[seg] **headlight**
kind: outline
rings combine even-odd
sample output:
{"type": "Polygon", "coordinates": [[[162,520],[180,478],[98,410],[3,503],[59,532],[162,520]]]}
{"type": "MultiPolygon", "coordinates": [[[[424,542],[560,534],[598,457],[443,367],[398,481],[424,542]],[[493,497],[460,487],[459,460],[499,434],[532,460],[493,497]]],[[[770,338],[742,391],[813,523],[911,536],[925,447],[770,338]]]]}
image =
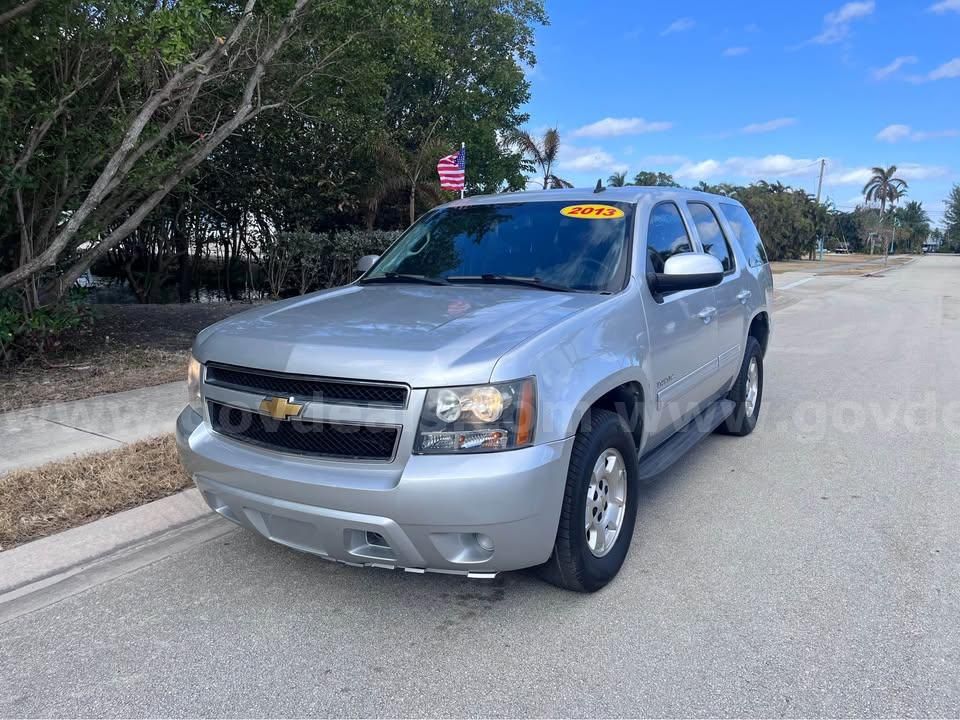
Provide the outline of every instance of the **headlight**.
{"type": "Polygon", "coordinates": [[[201,388],[202,378],[202,365],[191,355],[188,365],[187,372],[187,383],[188,403],[197,413],[202,414],[201,388]]]}
{"type": "Polygon", "coordinates": [[[487,385],[430,389],[427,393],[419,424],[414,452],[423,453],[479,452],[518,448],[532,444],[536,413],[535,382],[533,377],[517,381],[487,385]]]}

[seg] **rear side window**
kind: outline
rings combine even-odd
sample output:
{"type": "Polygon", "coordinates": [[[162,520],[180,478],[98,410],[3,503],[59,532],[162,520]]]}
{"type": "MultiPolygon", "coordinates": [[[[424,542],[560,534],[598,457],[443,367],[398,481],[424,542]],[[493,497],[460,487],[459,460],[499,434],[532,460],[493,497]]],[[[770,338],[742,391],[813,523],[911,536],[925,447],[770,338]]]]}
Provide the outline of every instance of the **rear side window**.
{"type": "Polygon", "coordinates": [[[748,213],[743,207],[726,203],[720,203],[720,208],[730,225],[750,267],[761,266],[767,262],[767,256],[760,235],[748,213]]]}
{"type": "Polygon", "coordinates": [[[724,272],[730,272],[735,269],[734,255],[725,237],[715,214],[709,206],[703,203],[688,203],[688,208],[694,220],[698,234],[705,251],[719,260],[723,267],[724,272]]]}
{"type": "Polygon", "coordinates": [[[663,273],[666,260],[671,256],[675,254],[692,252],[692,244],[678,207],[672,203],[663,203],[652,208],[647,235],[647,273],[663,273]]]}

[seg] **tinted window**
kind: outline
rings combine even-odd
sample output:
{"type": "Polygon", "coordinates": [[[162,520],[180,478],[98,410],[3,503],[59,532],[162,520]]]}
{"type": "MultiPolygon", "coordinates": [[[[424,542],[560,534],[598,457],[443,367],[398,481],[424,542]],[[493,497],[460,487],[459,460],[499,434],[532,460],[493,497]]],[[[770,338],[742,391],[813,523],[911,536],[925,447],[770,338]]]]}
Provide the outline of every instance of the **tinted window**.
{"type": "Polygon", "coordinates": [[[500,275],[538,278],[543,282],[586,291],[615,291],[622,287],[627,271],[627,233],[633,217],[633,206],[625,203],[603,203],[582,214],[571,209],[589,204],[566,202],[522,202],[444,208],[425,216],[415,223],[381,259],[365,279],[393,273],[420,275],[438,279],[500,275]]]}
{"type": "Polygon", "coordinates": [[[688,203],[688,207],[694,220],[699,237],[706,252],[712,255],[720,261],[725,272],[731,271],[735,268],[733,253],[723,233],[718,220],[713,211],[708,205],[701,203],[688,203]]]}
{"type": "Polygon", "coordinates": [[[674,254],[692,252],[692,245],[685,225],[678,209],[673,203],[664,203],[655,207],[651,213],[647,236],[647,272],[663,273],[666,260],[674,254]]]}
{"type": "Polygon", "coordinates": [[[720,203],[720,209],[733,230],[735,237],[748,261],[750,267],[760,266],[768,261],[761,238],[752,220],[747,212],[743,207],[726,203],[720,203]]]}

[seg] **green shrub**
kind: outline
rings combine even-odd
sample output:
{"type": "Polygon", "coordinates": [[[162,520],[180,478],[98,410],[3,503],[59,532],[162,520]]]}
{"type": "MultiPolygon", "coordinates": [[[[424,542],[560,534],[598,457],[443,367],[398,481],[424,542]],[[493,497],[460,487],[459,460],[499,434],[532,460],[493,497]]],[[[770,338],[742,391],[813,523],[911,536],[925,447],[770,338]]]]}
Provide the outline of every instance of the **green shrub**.
{"type": "Polygon", "coordinates": [[[349,283],[356,278],[355,266],[360,257],[370,254],[380,254],[399,236],[400,232],[352,229],[335,231],[330,233],[316,233],[301,231],[279,233],[264,245],[262,260],[267,272],[267,282],[274,295],[293,293],[303,294],[314,290],[340,286],[349,283]]]}
{"type": "Polygon", "coordinates": [[[56,305],[45,306],[29,312],[25,311],[16,294],[0,294],[0,365],[9,366],[38,358],[43,359],[59,350],[67,338],[76,332],[87,327],[90,320],[89,307],[78,294],[72,294],[56,305]]]}

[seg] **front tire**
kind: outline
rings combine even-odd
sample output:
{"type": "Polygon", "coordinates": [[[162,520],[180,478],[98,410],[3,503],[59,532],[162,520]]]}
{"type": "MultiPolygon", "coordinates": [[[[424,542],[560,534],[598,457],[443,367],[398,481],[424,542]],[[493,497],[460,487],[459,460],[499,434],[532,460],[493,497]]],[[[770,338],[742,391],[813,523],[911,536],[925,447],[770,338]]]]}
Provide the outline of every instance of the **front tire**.
{"type": "Polygon", "coordinates": [[[760,345],[754,337],[748,337],[743,363],[739,374],[727,397],[735,402],[735,410],[716,430],[721,433],[737,436],[746,436],[752,432],[758,421],[763,391],[763,353],[760,345]]]}
{"type": "Polygon", "coordinates": [[[579,592],[593,592],[602,588],[614,578],[623,564],[633,535],[638,499],[638,475],[636,450],[632,437],[621,416],[606,410],[591,410],[588,423],[582,423],[574,443],[554,550],[548,562],[540,568],[541,576],[549,582],[563,588],[579,592]]]}

